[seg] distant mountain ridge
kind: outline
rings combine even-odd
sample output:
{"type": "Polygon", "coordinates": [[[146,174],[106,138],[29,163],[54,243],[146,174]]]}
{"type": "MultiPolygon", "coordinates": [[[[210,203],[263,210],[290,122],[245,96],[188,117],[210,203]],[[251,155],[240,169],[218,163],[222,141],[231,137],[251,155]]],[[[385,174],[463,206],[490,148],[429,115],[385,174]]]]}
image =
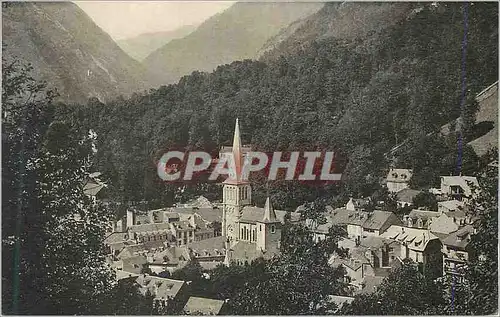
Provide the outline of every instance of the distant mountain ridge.
{"type": "Polygon", "coordinates": [[[34,77],[41,80],[46,80],[51,87],[57,87],[62,101],[85,102],[92,96],[104,101],[108,100],[121,94],[128,95],[135,91],[141,90],[149,87],[147,70],[139,63],[122,51],[109,35],[99,28],[77,5],[70,2],[45,3],[31,2],[2,3],[2,42],[4,46],[3,56],[7,61],[17,59],[24,63],[31,63],[33,67],[34,77]]]}
{"type": "Polygon", "coordinates": [[[169,31],[157,32],[141,34],[137,36],[130,38],[118,40],[116,42],[128,55],[138,61],[144,60],[147,56],[172,40],[182,38],[188,35],[196,29],[198,25],[188,25],[169,31]]]}
{"type": "Polygon", "coordinates": [[[184,38],[173,40],[148,56],[144,61],[149,70],[156,73],[161,80],[156,84],[165,84],[177,82],[182,76],[187,75],[196,70],[201,71],[211,71],[218,66],[239,60],[256,58],[259,50],[265,43],[269,39],[291,23],[312,14],[321,8],[325,4],[321,3],[250,3],[238,2],[226,10],[210,18],[203,23],[193,32],[184,38]]]}
{"type": "Polygon", "coordinates": [[[284,54],[287,55],[292,54],[306,45],[314,41],[332,37],[332,38],[347,39],[362,38],[391,26],[408,17],[412,9],[416,5],[409,3],[400,3],[382,2],[378,3],[362,2],[334,2],[332,3],[327,3],[317,12],[293,23],[268,40],[259,51],[259,56],[270,59],[274,59],[284,54]]]}

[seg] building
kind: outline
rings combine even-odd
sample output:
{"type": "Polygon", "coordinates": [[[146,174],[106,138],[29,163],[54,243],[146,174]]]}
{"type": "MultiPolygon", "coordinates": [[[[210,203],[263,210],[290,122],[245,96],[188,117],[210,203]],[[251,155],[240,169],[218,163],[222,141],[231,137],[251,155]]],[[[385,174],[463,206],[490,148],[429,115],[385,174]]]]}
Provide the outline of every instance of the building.
{"type": "Polygon", "coordinates": [[[473,197],[473,188],[480,188],[476,177],[470,176],[441,176],[441,185],[440,190],[441,194],[451,199],[460,201],[469,199],[473,197]]]}
{"type": "Polygon", "coordinates": [[[441,238],[446,236],[453,232],[458,231],[459,227],[455,220],[451,217],[450,217],[445,213],[441,213],[438,217],[433,219],[432,223],[428,226],[428,230],[432,233],[436,235],[441,238]]]}
{"type": "Polygon", "coordinates": [[[413,205],[413,200],[417,195],[421,193],[421,191],[408,188],[405,188],[396,193],[396,196],[397,206],[401,208],[408,207],[413,205]]]}
{"type": "Polygon", "coordinates": [[[466,211],[466,207],[463,201],[453,200],[448,200],[446,201],[442,201],[438,202],[438,211],[445,214],[453,219],[453,220],[457,225],[462,226],[471,223],[471,219],[470,215],[467,215],[466,211]]]}
{"type": "Polygon", "coordinates": [[[379,210],[374,210],[373,212],[355,211],[342,208],[333,209],[333,208],[327,205],[326,224],[317,224],[310,220],[306,220],[306,224],[315,234],[315,240],[321,240],[325,238],[329,228],[335,225],[342,227],[347,233],[348,238],[353,239],[358,239],[365,236],[379,236],[392,225],[398,225],[402,224],[397,216],[390,212],[379,210]]]}
{"type": "Polygon", "coordinates": [[[470,225],[468,225],[447,236],[443,241],[442,254],[443,252],[443,273],[446,275],[453,275],[457,277],[459,282],[461,280],[464,274],[463,270],[466,266],[470,258],[470,252],[469,245],[471,237],[474,233],[474,228],[470,225]]]}
{"type": "Polygon", "coordinates": [[[227,248],[225,263],[228,264],[232,262],[241,263],[249,263],[253,260],[259,257],[271,257],[279,251],[279,245],[281,238],[281,232],[282,226],[285,220],[285,216],[289,215],[292,221],[300,220],[300,215],[295,213],[288,213],[284,211],[275,211],[271,203],[269,197],[266,201],[264,208],[256,207],[251,205],[252,199],[252,189],[249,182],[241,178],[244,157],[241,143],[238,119],[236,121],[235,131],[233,140],[232,153],[235,165],[235,173],[226,179],[223,184],[223,202],[222,235],[226,238],[227,248]]]}
{"type": "Polygon", "coordinates": [[[146,258],[148,267],[152,272],[158,274],[162,272],[168,271],[170,273],[182,268],[191,260],[189,249],[186,247],[171,246],[173,247],[167,247],[163,249],[158,250],[155,252],[148,253],[146,258]]]}
{"type": "Polygon", "coordinates": [[[386,184],[389,192],[396,193],[400,191],[409,187],[409,183],[411,179],[413,173],[411,169],[395,169],[391,168],[388,173],[386,179],[386,184]]]}
{"type": "Polygon", "coordinates": [[[136,282],[139,286],[139,291],[144,295],[149,291],[152,296],[154,297],[154,301],[158,304],[166,306],[172,304],[174,300],[176,300],[185,284],[185,282],[183,281],[176,280],[148,275],[149,274],[141,274],[137,277],[136,282]]]}
{"type": "Polygon", "coordinates": [[[345,209],[353,211],[363,211],[368,207],[370,203],[370,199],[366,199],[362,198],[360,199],[356,199],[350,198],[348,202],[346,204],[345,209]]]}
{"type": "Polygon", "coordinates": [[[399,257],[401,260],[406,259],[410,259],[419,264],[419,268],[423,271],[424,266],[428,263],[441,263],[442,260],[441,255],[441,243],[438,237],[427,230],[422,228],[411,228],[394,225],[381,235],[381,237],[398,242],[400,246],[400,253],[399,257]]]}
{"type": "Polygon", "coordinates": [[[479,157],[483,156],[489,149],[498,148],[498,80],[494,83],[487,87],[476,96],[476,99],[479,105],[479,110],[476,115],[476,125],[485,128],[489,128],[485,134],[468,143],[474,150],[479,157]]]}
{"type": "Polygon", "coordinates": [[[328,298],[328,302],[330,303],[334,303],[336,307],[336,308],[332,310],[327,312],[330,316],[336,314],[341,311],[342,307],[347,304],[351,304],[354,299],[354,297],[347,296],[329,295],[328,298]]]}
{"type": "Polygon", "coordinates": [[[208,270],[212,269],[221,264],[223,264],[226,257],[226,238],[222,236],[220,236],[198,241],[193,243],[188,246],[191,258],[196,259],[202,268],[208,270]]]}
{"type": "Polygon", "coordinates": [[[83,190],[85,195],[89,196],[90,197],[94,200],[96,200],[102,197],[102,190],[108,186],[102,181],[98,178],[102,175],[100,172],[95,172],[90,174],[89,174],[84,184],[83,190]]]}
{"type": "Polygon", "coordinates": [[[439,217],[441,214],[440,212],[432,211],[418,209],[414,209],[408,214],[403,217],[403,222],[406,227],[410,228],[414,228],[427,229],[435,218],[439,217]]]}
{"type": "Polygon", "coordinates": [[[200,297],[191,296],[188,300],[183,309],[183,313],[187,315],[201,315],[205,316],[214,315],[218,315],[221,311],[223,307],[225,302],[223,300],[219,300],[200,297]]]}

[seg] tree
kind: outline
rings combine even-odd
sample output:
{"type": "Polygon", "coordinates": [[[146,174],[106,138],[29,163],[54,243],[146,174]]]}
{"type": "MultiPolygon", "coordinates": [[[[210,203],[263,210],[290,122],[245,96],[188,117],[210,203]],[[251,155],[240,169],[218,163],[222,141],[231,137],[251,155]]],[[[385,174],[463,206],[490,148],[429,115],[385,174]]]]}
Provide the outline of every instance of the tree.
{"type": "Polygon", "coordinates": [[[419,272],[417,266],[410,260],[405,260],[402,266],[396,269],[386,278],[373,294],[356,296],[352,303],[342,308],[342,314],[381,315],[419,315],[440,314],[445,304],[444,293],[440,284],[430,278],[425,276],[419,272]]]}
{"type": "Polygon", "coordinates": [[[428,210],[437,211],[438,207],[436,197],[431,193],[427,191],[423,191],[415,196],[413,199],[413,202],[414,208],[424,207],[428,210]]]}
{"type": "Polygon", "coordinates": [[[74,129],[66,123],[53,121],[53,91],[47,90],[45,84],[36,82],[30,75],[30,67],[19,65],[17,61],[10,63],[3,60],[4,66],[2,93],[4,99],[3,134],[3,166],[2,191],[3,195],[2,206],[3,283],[4,291],[2,295],[4,313],[25,314],[99,314],[106,311],[106,299],[114,284],[114,278],[105,261],[102,243],[106,229],[109,214],[107,210],[84,194],[83,185],[90,168],[94,140],[81,130],[74,129]]]}

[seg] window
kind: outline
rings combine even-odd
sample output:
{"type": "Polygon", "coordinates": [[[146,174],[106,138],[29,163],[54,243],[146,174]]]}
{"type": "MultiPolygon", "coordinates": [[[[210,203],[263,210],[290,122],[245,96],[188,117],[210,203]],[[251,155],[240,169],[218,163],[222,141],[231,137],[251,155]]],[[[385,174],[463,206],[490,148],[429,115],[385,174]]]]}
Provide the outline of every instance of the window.
{"type": "Polygon", "coordinates": [[[262,229],[262,225],[259,226],[259,230],[261,233],[262,229]]]}
{"type": "Polygon", "coordinates": [[[275,225],[271,225],[271,233],[275,233],[276,230],[275,225]]]}

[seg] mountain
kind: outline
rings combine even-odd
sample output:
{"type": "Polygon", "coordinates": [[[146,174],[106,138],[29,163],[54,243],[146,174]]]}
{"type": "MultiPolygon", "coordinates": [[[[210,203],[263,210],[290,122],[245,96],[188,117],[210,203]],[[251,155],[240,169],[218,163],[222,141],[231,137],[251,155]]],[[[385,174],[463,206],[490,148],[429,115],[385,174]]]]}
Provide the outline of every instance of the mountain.
{"type": "Polygon", "coordinates": [[[191,25],[186,25],[171,31],[149,33],[141,34],[136,37],[118,40],[116,42],[127,54],[138,61],[142,61],[151,53],[174,39],[183,38],[195,30],[197,26],[191,25]]]}
{"type": "Polygon", "coordinates": [[[333,3],[327,3],[322,9],[315,13],[302,19],[296,21],[281,31],[265,43],[259,52],[259,56],[263,56],[273,59],[283,54],[291,54],[310,42],[330,37],[334,38],[345,39],[364,38],[397,23],[402,19],[407,18],[414,6],[410,3],[372,2],[335,2],[333,3]]]}
{"type": "Polygon", "coordinates": [[[148,56],[143,63],[152,71],[156,72],[161,80],[158,84],[175,83],[179,78],[196,70],[203,71],[211,71],[220,65],[239,60],[255,58],[259,50],[269,38],[278,33],[280,29],[297,20],[314,13],[322,7],[323,3],[243,3],[238,2],[226,10],[210,18],[203,23],[192,33],[181,39],[173,40],[148,56]]]}
{"type": "Polygon", "coordinates": [[[102,30],[75,4],[68,2],[49,3],[31,2],[16,2],[12,3],[2,3],[2,30],[3,56],[7,63],[17,59],[24,63],[31,63],[33,67],[33,72],[36,79],[46,80],[50,86],[58,89],[61,101],[86,102],[89,97],[96,97],[103,101],[108,100],[120,94],[127,95],[133,92],[148,87],[147,80],[147,71],[142,65],[123,52],[107,33],[102,30]]]}
{"type": "MultiPolygon", "coordinates": [[[[96,168],[113,178],[109,182],[117,185],[116,194],[132,200],[157,200],[159,205],[169,203],[174,195],[175,184],[159,182],[155,164],[163,154],[172,149],[217,151],[218,146],[231,143],[235,119],[239,117],[243,142],[259,152],[333,150],[339,155],[338,165],[345,165],[341,189],[348,196],[370,196],[376,190],[390,165],[414,170],[412,185],[418,188],[429,188],[439,183],[439,176],[455,172],[457,164],[457,135],[453,133],[443,137],[437,133],[442,125],[471,112],[474,108],[471,99],[498,79],[498,3],[476,3],[468,8],[468,40],[465,71],[467,98],[462,111],[462,50],[464,14],[463,3],[440,2],[437,6],[430,3],[420,3],[400,17],[400,21],[369,35],[350,39],[327,37],[317,40],[275,60],[267,61],[243,60],[220,66],[212,73],[194,72],[173,85],[163,86],[125,101],[112,101],[104,107],[99,104],[93,105],[86,117],[75,121],[87,128],[91,127],[99,135],[96,168]],[[396,146],[400,149],[389,158],[386,154],[396,146]]],[[[269,193],[279,207],[292,210],[310,198],[311,190],[300,190],[301,183],[270,183],[271,193],[266,188],[266,183],[255,183],[255,201],[263,202],[269,193]]],[[[465,143],[474,138],[474,125],[471,133],[464,134],[465,139],[462,156],[462,172],[469,175],[477,169],[478,163],[473,147],[465,143]]],[[[202,188],[195,184],[183,194],[202,188]]],[[[479,113],[477,119],[491,121],[479,113]]],[[[401,10],[408,5],[400,2],[401,10]]]]}

